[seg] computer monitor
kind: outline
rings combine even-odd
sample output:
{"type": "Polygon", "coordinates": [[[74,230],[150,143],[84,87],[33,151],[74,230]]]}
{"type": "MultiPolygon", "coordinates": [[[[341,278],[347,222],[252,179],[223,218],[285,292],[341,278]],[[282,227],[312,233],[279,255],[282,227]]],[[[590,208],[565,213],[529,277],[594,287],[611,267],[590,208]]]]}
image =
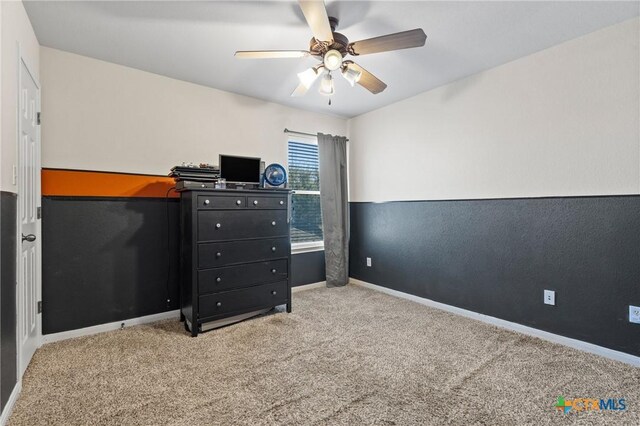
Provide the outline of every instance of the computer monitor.
{"type": "Polygon", "coordinates": [[[253,157],[244,157],[219,154],[220,178],[226,179],[226,182],[250,184],[260,184],[260,167],[261,159],[253,157]]]}

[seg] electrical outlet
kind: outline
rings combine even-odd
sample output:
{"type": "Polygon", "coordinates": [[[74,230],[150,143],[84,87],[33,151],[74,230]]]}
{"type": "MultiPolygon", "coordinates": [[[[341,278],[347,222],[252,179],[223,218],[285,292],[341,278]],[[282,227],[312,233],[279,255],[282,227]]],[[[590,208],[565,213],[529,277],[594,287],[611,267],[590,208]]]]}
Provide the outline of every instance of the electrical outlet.
{"type": "Polygon", "coordinates": [[[366,260],[367,267],[371,267],[372,265],[372,261],[371,257],[367,257],[366,260]]]}
{"type": "Polygon", "coordinates": [[[629,322],[633,323],[640,324],[640,307],[631,305],[629,307],[629,322]]]}
{"type": "Polygon", "coordinates": [[[544,303],[550,305],[555,305],[555,291],[551,290],[544,290],[544,303]]]}

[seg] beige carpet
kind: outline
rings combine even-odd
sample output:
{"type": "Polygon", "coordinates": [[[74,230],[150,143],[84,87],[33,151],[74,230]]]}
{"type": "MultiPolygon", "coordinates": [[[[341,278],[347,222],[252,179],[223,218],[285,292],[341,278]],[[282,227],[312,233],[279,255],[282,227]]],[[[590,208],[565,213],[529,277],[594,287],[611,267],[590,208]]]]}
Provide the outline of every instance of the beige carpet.
{"type": "Polygon", "coordinates": [[[363,288],[352,286],[338,289],[317,289],[294,293],[294,313],[266,316],[190,338],[177,321],[169,321],[46,345],[37,352],[24,378],[23,390],[8,424],[13,425],[59,424],[64,425],[308,425],[521,424],[640,424],[640,369],[497,328],[363,288]],[[573,397],[625,397],[629,409],[624,412],[587,412],[563,414],[553,408],[557,396],[573,397]]]}

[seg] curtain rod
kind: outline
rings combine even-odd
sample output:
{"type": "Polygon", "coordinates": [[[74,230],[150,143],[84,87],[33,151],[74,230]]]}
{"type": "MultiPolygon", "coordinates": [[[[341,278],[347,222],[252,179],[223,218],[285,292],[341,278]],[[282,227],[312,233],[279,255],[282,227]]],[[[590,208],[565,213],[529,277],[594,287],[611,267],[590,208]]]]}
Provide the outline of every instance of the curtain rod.
{"type": "MultiPolygon", "coordinates": [[[[290,130],[288,128],[284,128],[284,133],[291,133],[301,135],[309,136],[313,137],[317,137],[317,134],[313,134],[302,132],[290,130]]],[[[348,137],[346,140],[349,141],[348,137]]]]}

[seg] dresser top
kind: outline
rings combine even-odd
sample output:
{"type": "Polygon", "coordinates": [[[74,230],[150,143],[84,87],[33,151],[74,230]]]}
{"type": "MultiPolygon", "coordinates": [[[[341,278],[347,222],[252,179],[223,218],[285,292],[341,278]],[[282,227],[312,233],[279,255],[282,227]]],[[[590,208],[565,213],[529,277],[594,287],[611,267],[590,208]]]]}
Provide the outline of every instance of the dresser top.
{"type": "Polygon", "coordinates": [[[203,192],[221,194],[235,193],[256,194],[287,194],[293,192],[292,190],[288,189],[225,189],[203,188],[186,188],[184,189],[177,190],[177,192],[203,192]]]}

